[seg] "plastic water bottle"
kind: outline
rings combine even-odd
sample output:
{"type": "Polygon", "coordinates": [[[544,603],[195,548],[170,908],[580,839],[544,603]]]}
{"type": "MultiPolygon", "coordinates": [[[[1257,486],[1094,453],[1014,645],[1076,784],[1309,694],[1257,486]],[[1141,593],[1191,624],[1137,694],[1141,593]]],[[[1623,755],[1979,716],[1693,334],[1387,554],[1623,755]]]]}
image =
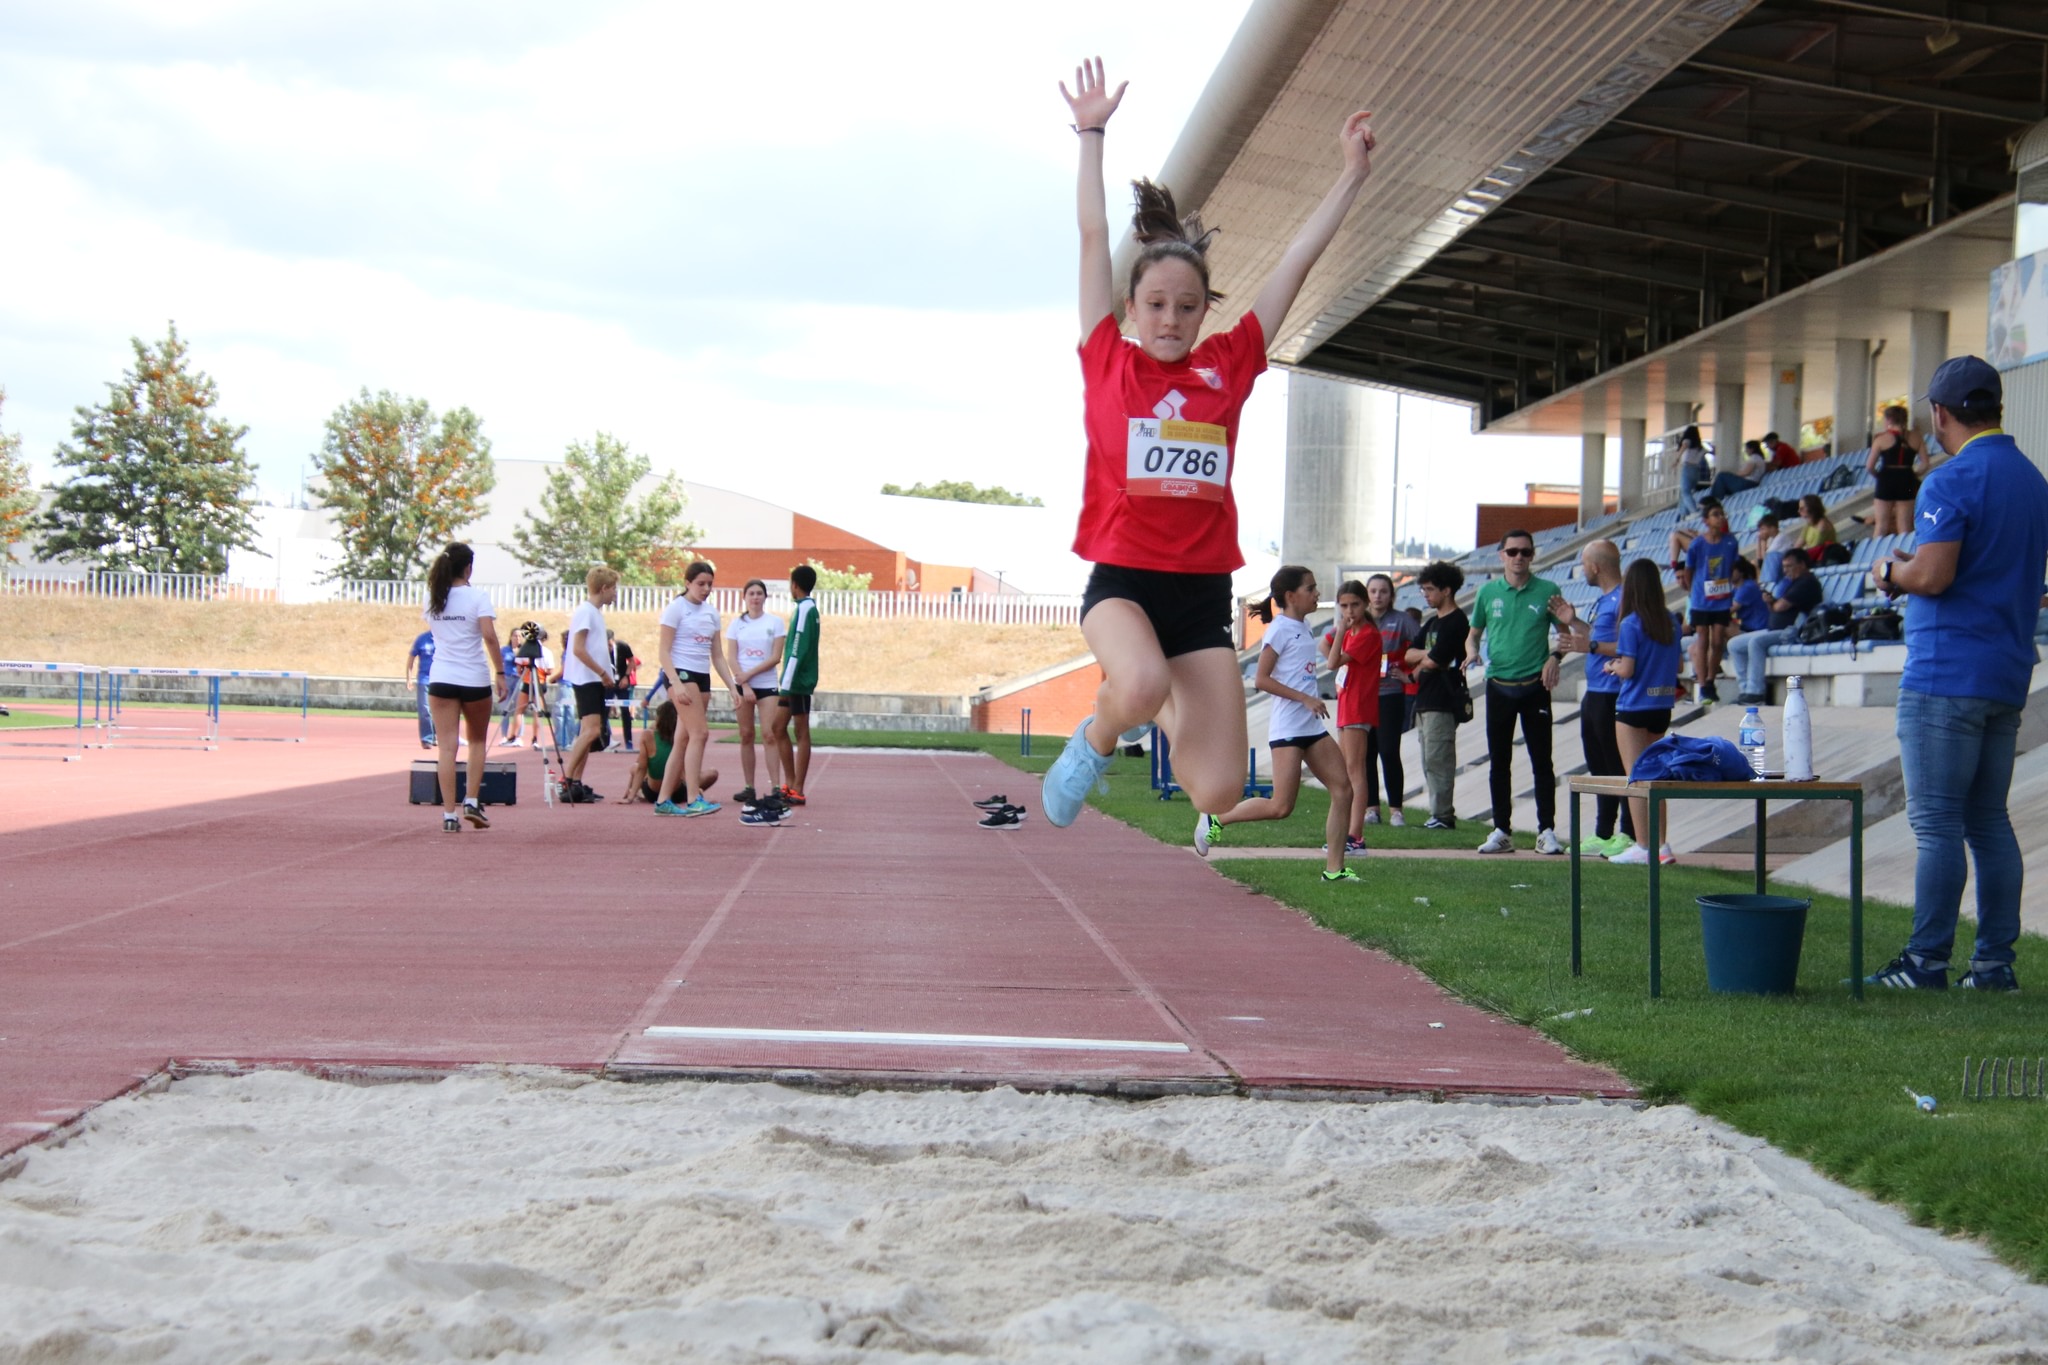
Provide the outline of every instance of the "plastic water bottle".
{"type": "Polygon", "coordinates": [[[1783,747],[1786,779],[1792,781],[1812,781],[1814,777],[1810,719],[1800,676],[1791,676],[1787,682],[1787,693],[1783,717],[1783,747]]]}
{"type": "Polygon", "coordinates": [[[1749,762],[1753,772],[1753,780],[1763,780],[1767,762],[1765,729],[1758,707],[1751,706],[1746,709],[1738,727],[1738,745],[1749,762]]]}

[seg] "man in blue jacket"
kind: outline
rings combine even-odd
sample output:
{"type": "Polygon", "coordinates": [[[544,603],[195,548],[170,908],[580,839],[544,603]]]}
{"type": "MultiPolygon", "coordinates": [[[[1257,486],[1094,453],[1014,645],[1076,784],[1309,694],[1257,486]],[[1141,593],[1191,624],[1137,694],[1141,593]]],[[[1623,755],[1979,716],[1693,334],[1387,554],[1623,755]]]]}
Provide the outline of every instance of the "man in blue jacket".
{"type": "Polygon", "coordinates": [[[1926,477],[1915,505],[1916,550],[1895,553],[1872,572],[1872,583],[1890,596],[1910,595],[1904,630],[1907,655],[1896,718],[1909,817],[1918,845],[1913,932],[1904,952],[1868,980],[1873,984],[1916,989],[1946,989],[1966,870],[1965,846],[1975,861],[1978,928],[1969,968],[1957,983],[1963,988],[2016,991],[2015,959],[2024,868],[2007,807],[2017,736],[2036,658],[2034,635],[2048,550],[2048,480],[2002,429],[2002,384],[1998,372],[1976,356],[1947,360],[1934,374],[1927,393],[1934,433],[1953,457],[1926,477]]]}

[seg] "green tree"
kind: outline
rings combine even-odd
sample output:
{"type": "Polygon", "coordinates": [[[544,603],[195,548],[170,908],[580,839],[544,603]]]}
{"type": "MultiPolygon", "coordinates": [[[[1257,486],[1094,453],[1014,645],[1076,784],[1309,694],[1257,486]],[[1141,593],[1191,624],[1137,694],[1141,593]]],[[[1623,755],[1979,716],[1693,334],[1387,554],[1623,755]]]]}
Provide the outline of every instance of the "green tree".
{"type": "Polygon", "coordinates": [[[41,521],[44,553],[59,559],[91,562],[102,569],[192,573],[224,573],[229,549],[254,545],[251,511],[254,474],[240,445],[247,428],[231,426],[212,413],[219,395],[212,379],[187,367],[187,347],[173,326],[155,347],[133,338],[135,366],[110,385],[106,404],[76,410],[72,443],[57,447],[56,464],[71,471],[41,521]]]}
{"type": "Polygon", "coordinates": [[[560,582],[581,583],[590,568],[605,564],[618,571],[626,584],[642,584],[672,581],[682,566],[678,553],[701,537],[702,529],[682,519],[688,499],[674,475],[664,475],[638,498],[633,492],[651,471],[651,460],[605,432],[598,432],[590,443],[574,442],[566,450],[562,467],[551,472],[538,510],[529,509],[513,535],[513,554],[530,567],[546,570],[560,582]]]}
{"type": "Polygon", "coordinates": [[[1039,507],[1044,505],[1040,498],[1010,491],[1000,486],[982,488],[970,482],[946,480],[927,485],[921,481],[907,489],[893,483],[885,483],[880,490],[884,495],[915,497],[971,503],[1039,507]]]}
{"type": "MultiPolygon", "coordinates": [[[[20,455],[21,437],[0,430],[0,557],[11,563],[15,557],[12,546],[27,539],[30,534],[38,500],[32,487],[26,462],[20,455]]],[[[0,387],[0,408],[4,408],[5,390],[0,387]]]]}
{"type": "Polygon", "coordinates": [[[850,565],[844,570],[832,570],[814,558],[806,561],[817,573],[816,589],[820,591],[869,591],[872,584],[872,573],[859,573],[850,565]]]}
{"type": "Polygon", "coordinates": [[[481,432],[481,420],[464,406],[436,418],[426,400],[364,390],[329,416],[322,450],[315,455],[314,502],[332,513],[342,556],[333,578],[410,579],[421,576],[439,549],[462,527],[484,516],[495,479],[489,441],[481,432]]]}

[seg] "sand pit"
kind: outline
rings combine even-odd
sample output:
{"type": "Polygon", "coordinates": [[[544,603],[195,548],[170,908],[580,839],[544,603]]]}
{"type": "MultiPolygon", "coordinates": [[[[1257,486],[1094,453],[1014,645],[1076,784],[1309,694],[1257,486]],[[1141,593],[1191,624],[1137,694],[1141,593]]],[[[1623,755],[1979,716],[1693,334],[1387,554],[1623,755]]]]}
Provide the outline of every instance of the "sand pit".
{"type": "Polygon", "coordinates": [[[102,1107],[68,1147],[39,1152],[0,1191],[0,1361],[534,1358],[554,1360],[1287,1362],[1378,1360],[2023,1360],[2048,1340],[2048,1292],[1684,1108],[1349,1105],[1204,1099],[1128,1103],[1008,1092],[828,1096],[765,1085],[617,1084],[561,1075],[474,1074],[426,1085],[355,1086],[273,1073],[192,1080],[102,1107]]]}

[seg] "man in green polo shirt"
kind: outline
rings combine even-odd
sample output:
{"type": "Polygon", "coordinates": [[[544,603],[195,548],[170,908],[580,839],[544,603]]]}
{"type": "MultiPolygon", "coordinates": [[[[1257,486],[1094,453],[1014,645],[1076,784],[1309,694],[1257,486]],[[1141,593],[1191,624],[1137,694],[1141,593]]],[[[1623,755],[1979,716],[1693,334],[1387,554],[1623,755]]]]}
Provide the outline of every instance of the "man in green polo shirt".
{"type": "Polygon", "coordinates": [[[1479,853],[1512,853],[1512,744],[1518,718],[1532,769],[1539,828],[1536,847],[1541,854],[1561,854],[1565,849],[1554,833],[1555,801],[1550,690],[1556,684],[1562,651],[1552,649],[1552,626],[1568,628],[1576,615],[1554,584],[1533,574],[1535,543],[1530,531],[1509,530],[1498,547],[1505,574],[1482,585],[1476,597],[1467,647],[1467,666],[1479,660],[1482,637],[1487,646],[1485,705],[1494,829],[1479,849],[1479,853]]]}

